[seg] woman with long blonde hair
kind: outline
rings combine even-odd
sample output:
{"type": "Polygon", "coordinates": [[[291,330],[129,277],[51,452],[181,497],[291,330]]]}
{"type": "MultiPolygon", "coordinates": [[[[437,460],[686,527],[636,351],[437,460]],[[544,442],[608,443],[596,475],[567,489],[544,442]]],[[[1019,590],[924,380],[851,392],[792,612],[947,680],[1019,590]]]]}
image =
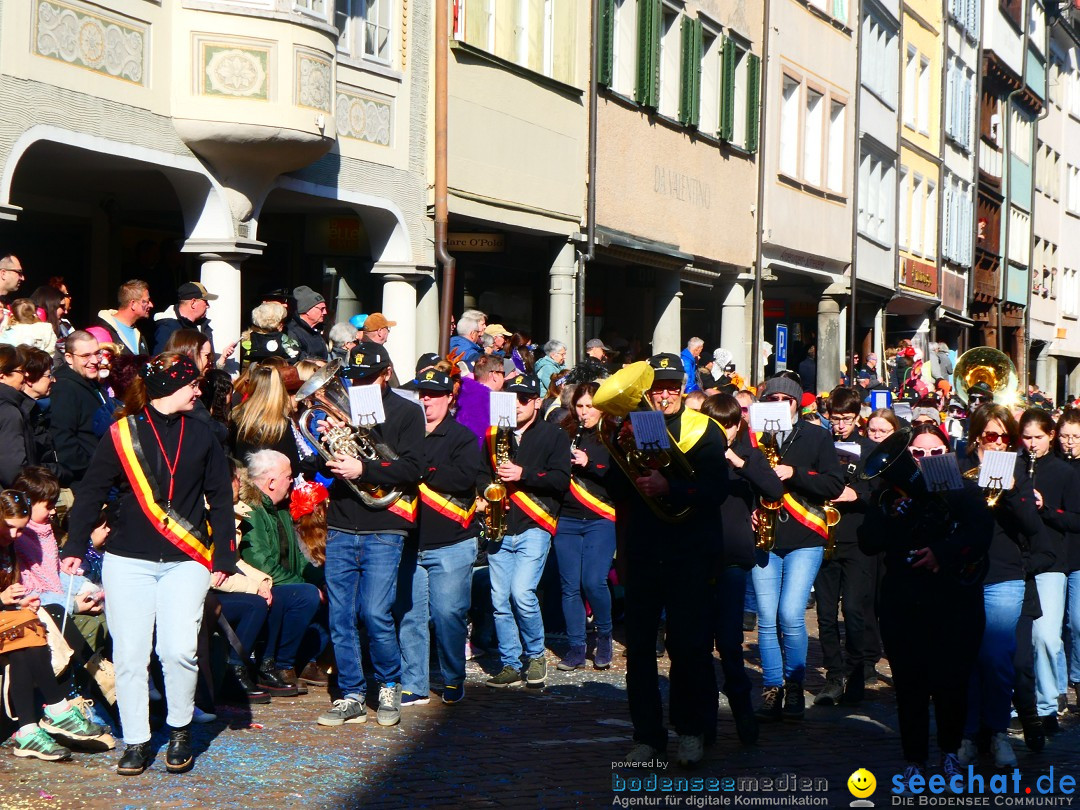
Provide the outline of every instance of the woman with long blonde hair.
{"type": "Polygon", "coordinates": [[[275,449],[289,458],[294,476],[303,472],[302,458],[311,456],[310,450],[295,428],[290,416],[295,408],[295,402],[287,390],[282,372],[276,365],[259,364],[251,369],[247,382],[245,400],[231,412],[231,442],[236,457],[243,462],[249,454],[264,449],[275,449]]]}

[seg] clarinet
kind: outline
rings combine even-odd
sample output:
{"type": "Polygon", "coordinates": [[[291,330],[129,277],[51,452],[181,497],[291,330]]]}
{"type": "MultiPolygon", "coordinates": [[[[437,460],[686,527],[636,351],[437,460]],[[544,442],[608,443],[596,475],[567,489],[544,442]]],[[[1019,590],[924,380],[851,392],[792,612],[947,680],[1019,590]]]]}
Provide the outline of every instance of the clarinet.
{"type": "Polygon", "coordinates": [[[583,437],[586,430],[584,421],[578,421],[578,426],[571,444],[571,451],[572,453],[577,450],[581,440],[583,437]]]}

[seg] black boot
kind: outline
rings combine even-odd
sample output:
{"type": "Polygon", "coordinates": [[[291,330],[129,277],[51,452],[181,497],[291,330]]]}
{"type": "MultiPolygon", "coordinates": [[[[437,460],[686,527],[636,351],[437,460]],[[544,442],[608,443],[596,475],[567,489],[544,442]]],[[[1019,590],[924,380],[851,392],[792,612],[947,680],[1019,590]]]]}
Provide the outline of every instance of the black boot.
{"type": "Polygon", "coordinates": [[[1025,744],[1028,749],[1034,752],[1040,752],[1045,748],[1046,740],[1046,733],[1041,719],[1035,710],[1020,714],[1019,718],[1021,722],[1025,744]]]}
{"type": "Polygon", "coordinates": [[[782,705],[782,693],[780,687],[765,687],[762,692],[762,702],[760,707],[756,710],[755,715],[760,722],[776,722],[781,719],[782,705]]]}
{"type": "Polygon", "coordinates": [[[232,686],[237,698],[243,699],[249,704],[270,704],[270,694],[264,689],[258,687],[252,679],[245,664],[234,664],[229,666],[233,682],[232,686]]]}
{"type": "Polygon", "coordinates": [[[271,694],[271,696],[284,697],[296,696],[298,692],[296,685],[290,685],[277,668],[274,659],[264,659],[259,667],[257,684],[271,694]]]}
{"type": "Polygon", "coordinates": [[[845,692],[845,684],[842,676],[831,675],[827,676],[826,683],[822,690],[816,695],[813,702],[815,706],[834,706],[839,704],[845,692]]]}
{"type": "Polygon", "coordinates": [[[193,761],[190,725],[180,728],[171,729],[166,758],[166,769],[172,773],[179,773],[190,769],[193,761]]]}
{"type": "Polygon", "coordinates": [[[149,765],[152,759],[151,745],[149,741],[143,743],[127,745],[117,765],[117,773],[121,775],[133,776],[143,773],[149,765]]]}
{"type": "Polygon", "coordinates": [[[802,682],[786,681],[784,687],[784,700],[782,712],[782,719],[786,721],[801,721],[805,713],[805,696],[802,682]]]}
{"type": "Polygon", "coordinates": [[[862,702],[865,692],[865,682],[861,668],[857,673],[853,673],[850,675],[845,688],[842,700],[843,704],[849,706],[857,706],[862,702]]]}

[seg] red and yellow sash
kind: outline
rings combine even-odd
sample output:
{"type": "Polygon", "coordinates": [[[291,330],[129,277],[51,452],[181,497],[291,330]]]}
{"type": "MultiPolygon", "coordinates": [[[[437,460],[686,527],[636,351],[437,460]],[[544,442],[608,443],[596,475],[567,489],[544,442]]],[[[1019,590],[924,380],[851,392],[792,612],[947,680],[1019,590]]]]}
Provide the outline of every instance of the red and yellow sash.
{"type": "Polygon", "coordinates": [[[464,508],[449,498],[435,491],[422,482],[419,487],[419,495],[423,503],[440,514],[458,524],[463,528],[468,528],[476,511],[475,499],[469,504],[468,508],[464,508]]]}
{"type": "Polygon", "coordinates": [[[585,486],[575,478],[571,478],[570,492],[579,503],[602,518],[614,521],[616,516],[614,506],[593,494],[589,492],[585,486]]]}
{"type": "Polygon", "coordinates": [[[514,491],[510,493],[510,500],[514,503],[542,528],[553,535],[556,533],[557,519],[554,515],[550,514],[544,505],[532,496],[520,491],[514,491]]]}
{"type": "MultiPolygon", "coordinates": [[[[110,429],[110,436],[133,493],[140,508],[147,519],[163,537],[194,560],[211,569],[211,546],[191,524],[173,511],[164,509],[159,503],[163,498],[146,462],[137,433],[133,429],[135,417],[128,417],[113,424],[110,429]]],[[[209,525],[205,529],[205,536],[209,538],[209,525]]]]}
{"type": "Polygon", "coordinates": [[[823,514],[819,516],[799,501],[790,493],[786,492],[783,497],[783,507],[795,520],[823,538],[828,538],[828,527],[823,514]]]}
{"type": "Polygon", "coordinates": [[[403,494],[388,507],[388,511],[397,515],[405,519],[410,523],[414,523],[416,519],[418,500],[416,496],[403,494]]]}

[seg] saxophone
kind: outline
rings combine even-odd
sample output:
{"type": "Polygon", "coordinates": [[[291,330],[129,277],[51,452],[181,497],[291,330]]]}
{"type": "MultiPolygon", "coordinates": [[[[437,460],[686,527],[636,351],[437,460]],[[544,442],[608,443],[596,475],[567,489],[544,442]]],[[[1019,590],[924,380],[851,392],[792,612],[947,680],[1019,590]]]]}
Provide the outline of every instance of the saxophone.
{"type": "Polygon", "coordinates": [[[836,545],[835,530],[836,525],[840,522],[841,514],[838,509],[834,506],[832,501],[826,500],[823,506],[824,516],[827,528],[827,536],[824,554],[824,559],[828,560],[832,558],[835,552],[836,545]]]}
{"type": "MultiPolygon", "coordinates": [[[[772,501],[759,496],[758,523],[756,534],[757,538],[756,547],[766,552],[771,551],[775,543],[775,525],[776,515],[782,506],[782,500],[772,501]]],[[[772,469],[778,466],[780,458],[775,437],[772,433],[764,433],[758,445],[772,469]]]]}
{"type": "Polygon", "coordinates": [[[487,509],[484,515],[484,534],[487,542],[498,542],[505,536],[507,517],[509,510],[509,494],[506,484],[498,476],[497,467],[511,460],[510,435],[510,428],[498,428],[495,446],[495,468],[492,481],[484,488],[483,497],[488,503],[487,509]]]}

